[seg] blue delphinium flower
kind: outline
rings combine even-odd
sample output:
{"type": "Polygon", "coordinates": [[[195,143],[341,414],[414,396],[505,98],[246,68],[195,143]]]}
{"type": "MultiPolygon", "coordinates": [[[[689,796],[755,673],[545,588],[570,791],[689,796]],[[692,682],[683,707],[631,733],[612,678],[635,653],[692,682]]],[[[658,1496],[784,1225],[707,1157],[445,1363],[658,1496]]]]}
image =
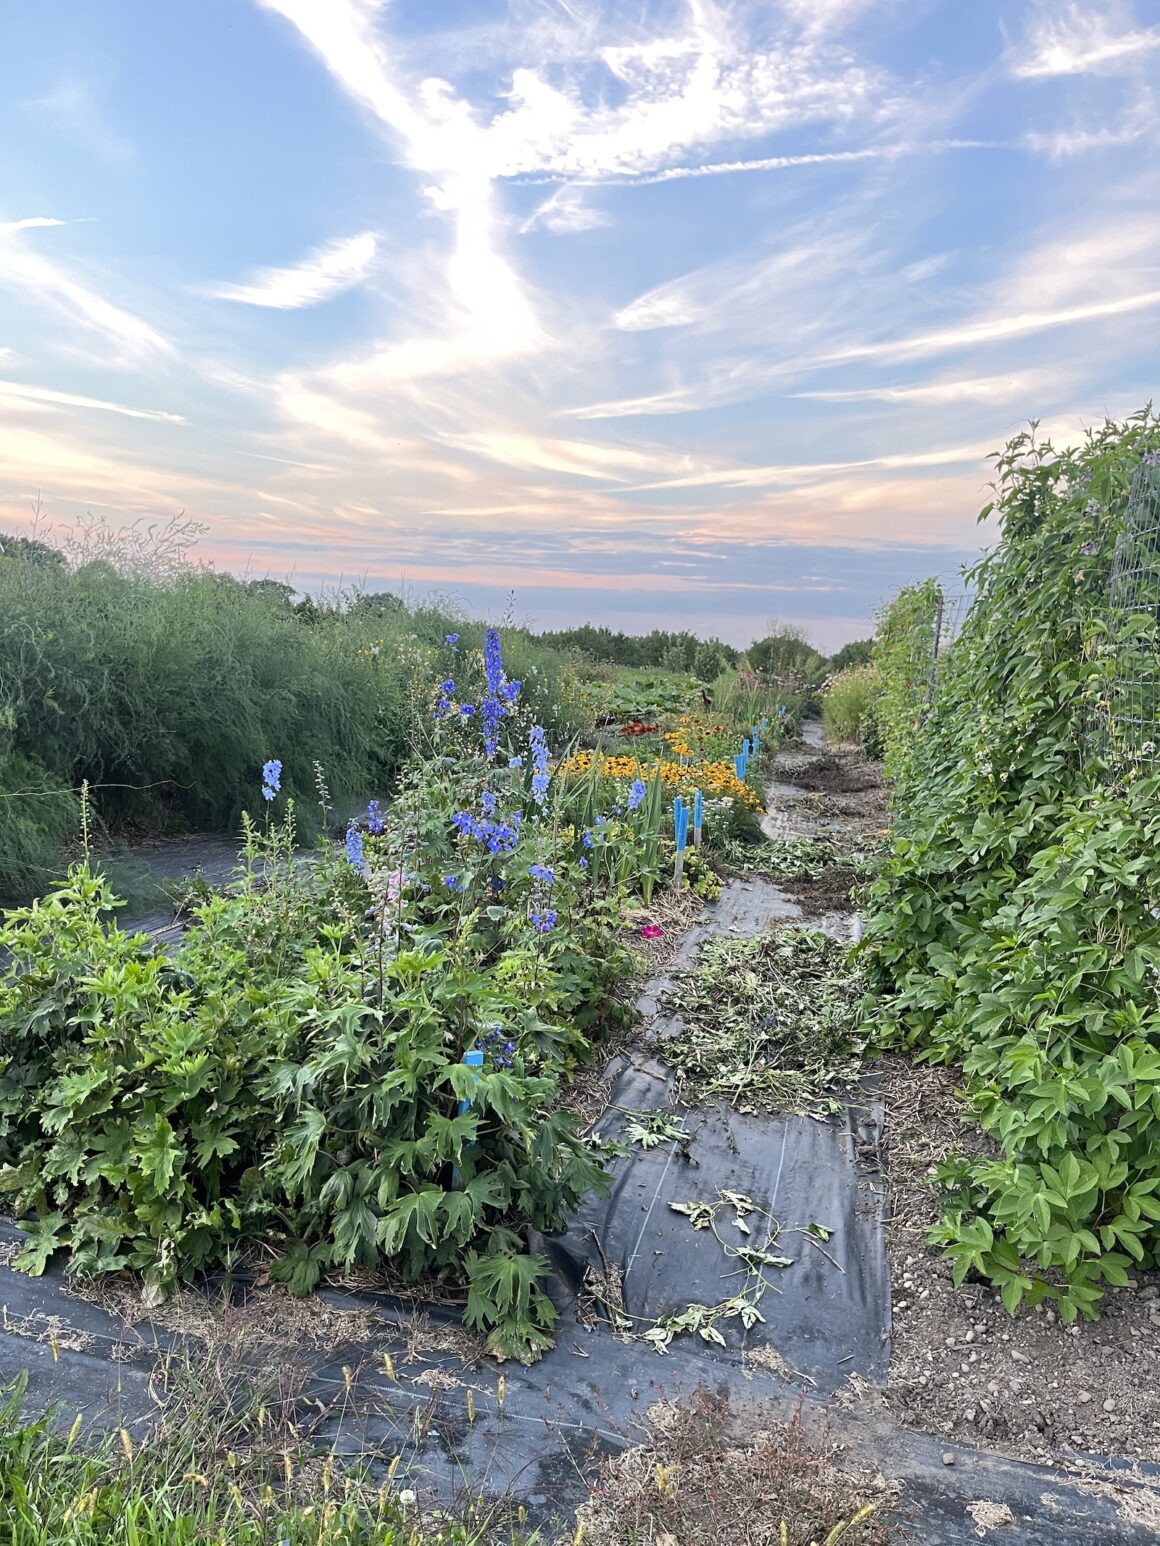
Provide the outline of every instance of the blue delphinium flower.
{"type": "Polygon", "coordinates": [[[454,633],[449,633],[445,635],[445,643],[455,652],[459,639],[460,635],[456,632],[454,633]]]}
{"type": "Polygon", "coordinates": [[[529,875],[534,879],[539,880],[550,886],[554,883],[555,873],[553,868],[536,863],[529,867],[529,875]]]}
{"type": "Polygon", "coordinates": [[[515,1051],[515,1043],[511,1040],[504,1040],[504,1031],[502,1025],[496,1023],[480,1040],[477,1045],[481,1051],[491,1056],[494,1065],[501,1069],[511,1068],[515,1051]]]}
{"type": "Polygon", "coordinates": [[[443,876],[445,886],[453,892],[463,892],[465,888],[464,883],[461,877],[453,874],[443,876]]]}
{"type": "Polygon", "coordinates": [[[456,812],[452,817],[452,826],[460,833],[486,846],[491,854],[512,852],[518,846],[522,817],[519,811],[513,812],[509,821],[491,819],[495,811],[494,797],[485,808],[485,815],[482,819],[467,811],[456,812]]]}
{"type": "Polygon", "coordinates": [[[282,770],[282,761],[274,759],[270,759],[264,764],[262,770],[262,778],[263,782],[262,795],[268,801],[272,801],[280,791],[280,782],[282,770]]]}
{"type": "Polygon", "coordinates": [[[520,770],[523,766],[523,760],[522,756],[517,755],[509,758],[508,767],[513,770],[520,770]]]}
{"type": "Polygon", "coordinates": [[[384,824],[381,812],[381,803],[377,800],[372,800],[368,802],[367,819],[367,829],[373,835],[380,835],[384,829],[384,824]]]}
{"type": "Polygon", "coordinates": [[[494,758],[498,745],[500,720],[506,715],[512,713],[519,695],[521,683],[507,681],[504,675],[500,637],[496,629],[488,628],[485,635],[484,660],[486,690],[482,705],[483,733],[485,752],[489,759],[494,758]]]}
{"type": "Polygon", "coordinates": [[[469,718],[473,716],[475,712],[475,705],[465,704],[460,707],[460,715],[465,718],[469,718]]]}
{"type": "Polygon", "coordinates": [[[579,867],[583,870],[587,870],[589,867],[589,861],[586,857],[582,857],[579,861],[579,867]]]}
{"type": "Polygon", "coordinates": [[[593,833],[586,829],[582,836],[582,844],[587,849],[591,849],[593,845],[593,833]]]}
{"type": "Polygon", "coordinates": [[[533,771],[531,783],[533,797],[541,809],[546,809],[549,780],[549,754],[544,730],[539,725],[533,725],[530,734],[530,743],[533,771]]]}
{"type": "Polygon", "coordinates": [[[440,682],[440,696],[435,713],[435,718],[441,718],[452,709],[456,685],[454,679],[448,678],[440,682]]]}
{"type": "Polygon", "coordinates": [[[557,910],[550,908],[545,908],[541,911],[533,910],[530,914],[530,920],[535,930],[542,934],[547,934],[553,929],[557,921],[558,915],[557,910]]]}
{"type": "Polygon", "coordinates": [[[1156,466],[1160,465],[1160,451],[1151,451],[1144,454],[1143,461],[1146,465],[1156,466]]]}
{"type": "Polygon", "coordinates": [[[352,824],[347,831],[344,844],[347,861],[356,869],[361,872],[364,867],[363,842],[363,835],[361,831],[356,825],[352,824]]]}
{"type": "Polygon", "coordinates": [[[627,799],[627,808],[630,812],[636,810],[643,802],[647,794],[647,785],[638,776],[632,784],[627,799]]]}
{"type": "Polygon", "coordinates": [[[495,814],[497,799],[495,793],[489,790],[484,790],[481,795],[481,809],[485,817],[490,818],[495,814]]]}

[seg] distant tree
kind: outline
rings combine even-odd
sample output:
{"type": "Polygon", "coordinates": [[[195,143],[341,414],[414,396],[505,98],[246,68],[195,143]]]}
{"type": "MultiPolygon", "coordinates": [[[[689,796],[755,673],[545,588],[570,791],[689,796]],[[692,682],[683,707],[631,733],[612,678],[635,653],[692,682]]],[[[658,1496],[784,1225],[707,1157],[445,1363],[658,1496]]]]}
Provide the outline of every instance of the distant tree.
{"type": "Polygon", "coordinates": [[[844,645],[830,658],[829,669],[832,674],[851,667],[870,663],[874,642],[871,638],[851,641],[844,645]]]}
{"type": "Polygon", "coordinates": [[[356,615],[370,615],[381,616],[405,610],[405,604],[402,598],[392,592],[376,592],[374,593],[360,593],[351,604],[350,611],[356,615]]]}
{"type": "Polygon", "coordinates": [[[247,581],[247,589],[252,593],[277,605],[289,608],[292,604],[296,588],[285,582],[280,582],[269,578],[247,581]]]}
{"type": "Polygon", "coordinates": [[[769,635],[752,643],[746,652],[750,667],[766,676],[798,675],[809,681],[821,678],[827,664],[826,659],[810,642],[801,630],[790,625],[779,625],[769,635]]]}
{"type": "Polygon", "coordinates": [[[720,641],[712,640],[700,644],[695,652],[693,664],[693,674],[703,683],[713,682],[725,670],[729,663],[724,647],[720,641]]]}
{"type": "Polygon", "coordinates": [[[27,563],[43,567],[64,567],[65,559],[62,553],[48,544],[38,540],[8,533],[0,532],[0,561],[7,560],[27,563]]]}

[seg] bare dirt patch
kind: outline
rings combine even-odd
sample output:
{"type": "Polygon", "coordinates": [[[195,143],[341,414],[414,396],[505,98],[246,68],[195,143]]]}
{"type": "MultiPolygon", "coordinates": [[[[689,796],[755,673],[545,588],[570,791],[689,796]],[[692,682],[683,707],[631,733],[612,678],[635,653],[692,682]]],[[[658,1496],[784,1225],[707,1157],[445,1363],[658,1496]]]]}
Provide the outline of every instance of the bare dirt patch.
{"type": "Polygon", "coordinates": [[[913,1065],[900,1058],[888,1060],[884,1073],[886,1108],[885,1165],[894,1211],[889,1235],[894,1338],[886,1406],[906,1426],[1023,1458],[1060,1463],[1083,1453],[1160,1462],[1160,1273],[1136,1273],[1131,1288],[1108,1291],[1098,1321],[1067,1326],[1045,1305],[1010,1317],[989,1285],[969,1282],[955,1290],[950,1267],[924,1239],[938,1217],[939,1199],[930,1172],[949,1152],[990,1153],[989,1141],[969,1119],[951,1071],[913,1065]]]}
{"type": "Polygon", "coordinates": [[[851,912],[854,907],[852,889],[865,883],[866,877],[853,868],[839,864],[826,866],[814,874],[791,879],[779,879],[779,884],[798,904],[807,918],[815,918],[838,912],[851,912]]]}
{"type": "Polygon", "coordinates": [[[821,1424],[808,1424],[800,1415],[785,1423],[770,1422],[763,1413],[732,1413],[724,1401],[702,1390],[680,1405],[661,1403],[649,1410],[650,1439],[608,1462],[590,1501],[578,1510],[578,1529],[559,1546],[583,1539],[585,1546],[635,1546],[646,1541],[665,1546],[801,1546],[839,1537],[850,1546],[885,1546],[900,1538],[886,1517],[888,1491],[882,1477],[855,1473],[821,1424]]]}
{"type": "Polygon", "coordinates": [[[882,788],[882,776],[878,768],[856,752],[826,753],[800,766],[786,767],[781,774],[785,781],[802,790],[833,795],[852,795],[882,788]]]}

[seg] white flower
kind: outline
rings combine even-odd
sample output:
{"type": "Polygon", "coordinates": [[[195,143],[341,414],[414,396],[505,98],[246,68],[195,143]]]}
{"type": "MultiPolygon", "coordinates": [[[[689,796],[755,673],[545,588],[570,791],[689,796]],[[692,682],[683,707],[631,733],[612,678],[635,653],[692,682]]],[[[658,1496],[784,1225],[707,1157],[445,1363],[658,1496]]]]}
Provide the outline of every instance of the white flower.
{"type": "Polygon", "coordinates": [[[398,1493],[397,1498],[399,1505],[404,1511],[408,1511],[416,1505],[417,1501],[417,1496],[414,1490],[410,1489],[403,1489],[398,1493]]]}

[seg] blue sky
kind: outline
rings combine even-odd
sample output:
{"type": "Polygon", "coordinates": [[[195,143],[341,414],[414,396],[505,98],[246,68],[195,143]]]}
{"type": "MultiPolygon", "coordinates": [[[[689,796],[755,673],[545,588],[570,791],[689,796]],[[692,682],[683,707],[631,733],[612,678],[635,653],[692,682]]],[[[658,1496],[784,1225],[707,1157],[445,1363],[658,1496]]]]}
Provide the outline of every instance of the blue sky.
{"type": "Polygon", "coordinates": [[[1031,416],[1061,440],[1152,397],[1160,356],[1159,11],[1147,0],[389,0],[211,0],[144,7],[135,0],[6,0],[0,25],[0,523],[25,530],[33,499],[58,534],[89,509],[119,524],[184,513],[206,527],[198,551],[221,568],[291,577],[302,589],[353,583],[441,591],[495,613],[514,588],[518,612],[548,627],[590,618],[630,629],[683,625],[745,643],[775,617],[803,624],[825,646],[866,631],[875,604],[908,578],[953,571],[979,544],[990,452],[1031,416]]]}

